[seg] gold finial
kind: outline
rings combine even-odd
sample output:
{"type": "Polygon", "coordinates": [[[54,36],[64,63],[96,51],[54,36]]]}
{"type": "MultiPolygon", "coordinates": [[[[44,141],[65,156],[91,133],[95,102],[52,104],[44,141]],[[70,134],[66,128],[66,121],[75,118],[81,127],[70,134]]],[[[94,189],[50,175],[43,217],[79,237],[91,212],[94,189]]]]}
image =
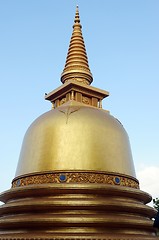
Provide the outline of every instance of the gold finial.
{"type": "Polygon", "coordinates": [[[76,8],[75,21],[74,19],[75,24],[76,22],[79,23],[80,23],[79,12],[79,8],[77,4],[76,8]]]}
{"type": "Polygon", "coordinates": [[[61,80],[63,84],[64,83],[70,81],[75,81],[90,85],[93,80],[93,78],[89,67],[87,55],[83,38],[81,29],[82,27],[80,23],[79,11],[78,4],[76,7],[75,19],[74,20],[73,31],[69,47],[65,66],[61,76],[61,80]]]}

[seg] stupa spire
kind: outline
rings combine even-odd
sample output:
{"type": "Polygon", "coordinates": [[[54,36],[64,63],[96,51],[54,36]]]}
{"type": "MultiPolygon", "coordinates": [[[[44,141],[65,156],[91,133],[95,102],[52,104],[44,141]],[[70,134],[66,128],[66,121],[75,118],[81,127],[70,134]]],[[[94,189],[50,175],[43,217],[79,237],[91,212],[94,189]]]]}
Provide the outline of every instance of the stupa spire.
{"type": "Polygon", "coordinates": [[[76,8],[75,21],[74,19],[75,24],[76,22],[80,23],[79,10],[79,8],[77,4],[76,8]]]}
{"type": "Polygon", "coordinates": [[[77,5],[76,10],[74,22],[72,36],[71,38],[67,56],[65,66],[61,76],[61,79],[62,83],[68,82],[68,81],[72,80],[86,84],[90,84],[93,80],[93,78],[89,67],[87,55],[83,37],[82,34],[82,27],[80,23],[79,9],[77,5]]]}

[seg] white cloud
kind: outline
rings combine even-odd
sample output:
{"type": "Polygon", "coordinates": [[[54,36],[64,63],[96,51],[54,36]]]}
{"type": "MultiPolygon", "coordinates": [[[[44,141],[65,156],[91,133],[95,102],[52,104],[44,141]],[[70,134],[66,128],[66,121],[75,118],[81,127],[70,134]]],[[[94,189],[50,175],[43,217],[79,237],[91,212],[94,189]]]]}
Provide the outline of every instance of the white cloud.
{"type": "Polygon", "coordinates": [[[154,198],[158,197],[159,199],[159,167],[152,166],[149,166],[145,167],[141,170],[137,172],[137,177],[139,181],[140,185],[140,189],[148,193],[154,198]]]}

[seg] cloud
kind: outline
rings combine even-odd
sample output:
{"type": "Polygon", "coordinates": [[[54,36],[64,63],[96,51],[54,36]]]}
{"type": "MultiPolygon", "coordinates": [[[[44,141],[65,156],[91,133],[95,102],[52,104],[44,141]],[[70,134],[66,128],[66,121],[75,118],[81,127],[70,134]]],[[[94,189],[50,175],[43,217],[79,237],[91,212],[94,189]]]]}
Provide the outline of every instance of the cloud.
{"type": "Polygon", "coordinates": [[[140,189],[148,193],[153,197],[151,198],[159,198],[159,167],[152,166],[149,166],[145,167],[141,170],[137,172],[137,177],[139,181],[140,185],[140,189]]]}

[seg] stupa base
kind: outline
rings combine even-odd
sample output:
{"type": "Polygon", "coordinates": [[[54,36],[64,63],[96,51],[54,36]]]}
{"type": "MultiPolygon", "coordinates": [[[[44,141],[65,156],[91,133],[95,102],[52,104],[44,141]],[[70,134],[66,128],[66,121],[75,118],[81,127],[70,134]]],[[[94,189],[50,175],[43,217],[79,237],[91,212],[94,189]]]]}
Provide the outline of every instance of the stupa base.
{"type": "Polygon", "coordinates": [[[49,234],[41,235],[34,235],[34,233],[32,234],[22,234],[9,235],[5,235],[0,237],[0,240],[157,240],[158,238],[154,236],[149,237],[151,236],[135,235],[119,235],[117,236],[113,234],[105,235],[67,235],[68,234],[62,235],[53,235],[53,236],[49,234]]]}
{"type": "Polygon", "coordinates": [[[155,210],[145,204],[151,200],[150,195],[138,189],[128,187],[108,185],[109,184],[74,184],[63,183],[59,184],[35,184],[23,187],[15,187],[1,194],[0,198],[5,204],[0,207],[0,240],[75,240],[148,240],[157,239],[155,230],[153,227],[153,221],[150,219],[155,215],[155,210]]]}

